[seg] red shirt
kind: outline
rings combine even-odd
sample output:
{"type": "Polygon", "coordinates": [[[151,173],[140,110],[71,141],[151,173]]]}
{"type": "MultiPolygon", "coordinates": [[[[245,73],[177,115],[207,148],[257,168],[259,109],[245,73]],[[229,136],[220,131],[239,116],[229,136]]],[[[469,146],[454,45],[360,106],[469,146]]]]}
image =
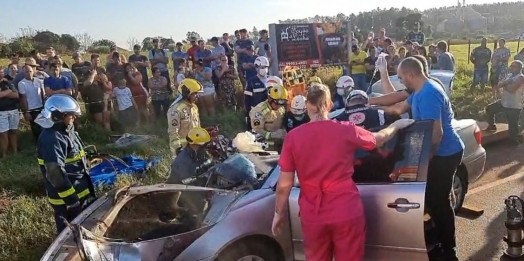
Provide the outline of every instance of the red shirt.
{"type": "Polygon", "coordinates": [[[189,48],[187,52],[188,55],[193,62],[195,62],[195,55],[196,51],[200,48],[197,46],[193,46],[189,48]]]}
{"type": "Polygon", "coordinates": [[[301,187],[299,202],[301,221],[305,223],[334,223],[349,220],[364,215],[364,211],[357,186],[352,179],[355,150],[360,149],[371,150],[376,147],[376,141],[372,133],[349,122],[327,121],[311,122],[300,126],[292,131],[286,136],[279,163],[282,172],[296,172],[301,187]]]}

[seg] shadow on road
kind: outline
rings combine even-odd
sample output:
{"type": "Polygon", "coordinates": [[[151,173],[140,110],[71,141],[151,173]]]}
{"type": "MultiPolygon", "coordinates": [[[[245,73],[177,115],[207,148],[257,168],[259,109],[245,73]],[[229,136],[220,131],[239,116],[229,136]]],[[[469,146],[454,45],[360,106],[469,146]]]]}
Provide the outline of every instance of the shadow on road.
{"type": "Polygon", "coordinates": [[[524,166],[524,162],[521,162],[520,157],[524,151],[524,146],[515,147],[510,145],[504,141],[498,143],[485,146],[487,153],[487,158],[485,166],[485,172],[492,171],[498,172],[497,176],[499,179],[507,177],[520,172],[522,167],[524,166]]]}
{"type": "MultiPolygon", "coordinates": [[[[506,236],[506,229],[504,226],[504,222],[506,218],[504,210],[488,225],[485,232],[485,236],[487,239],[484,245],[476,252],[467,259],[467,261],[477,261],[498,260],[502,261],[517,260],[524,260],[524,258],[514,259],[509,258],[502,256],[503,251],[506,249],[506,245],[503,241],[504,236],[506,236]]],[[[515,184],[520,184],[520,182],[524,181],[524,178],[520,178],[515,184]]],[[[524,197],[524,191],[517,196],[524,197]]]]}

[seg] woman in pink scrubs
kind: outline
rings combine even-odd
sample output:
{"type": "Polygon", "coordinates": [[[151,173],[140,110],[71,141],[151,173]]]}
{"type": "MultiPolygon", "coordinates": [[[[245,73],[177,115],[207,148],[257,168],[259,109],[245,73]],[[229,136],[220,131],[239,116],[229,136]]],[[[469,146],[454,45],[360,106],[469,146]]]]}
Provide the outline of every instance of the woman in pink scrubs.
{"type": "Polygon", "coordinates": [[[301,188],[299,200],[300,215],[305,246],[305,253],[307,261],[330,261],[334,259],[338,261],[358,261],[363,260],[366,227],[364,210],[357,187],[352,179],[354,159],[353,155],[357,149],[371,150],[382,145],[394,136],[397,131],[408,126],[415,121],[408,119],[402,119],[395,122],[388,127],[376,133],[372,133],[349,122],[338,122],[327,118],[332,106],[330,91],[326,85],[316,84],[309,89],[307,95],[307,111],[312,122],[300,126],[287,134],[283,147],[279,163],[281,170],[276,192],[276,207],[272,230],[275,236],[280,233],[280,228],[286,216],[289,195],[294,182],[294,176],[296,171],[301,188]]]}

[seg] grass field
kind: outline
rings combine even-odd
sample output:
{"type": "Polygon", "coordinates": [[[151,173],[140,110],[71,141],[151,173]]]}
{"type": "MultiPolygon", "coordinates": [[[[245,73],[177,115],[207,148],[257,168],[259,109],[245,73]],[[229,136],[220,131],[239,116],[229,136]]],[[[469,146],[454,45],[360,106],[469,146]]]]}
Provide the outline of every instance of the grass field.
{"type": "MultiPolygon", "coordinates": [[[[0,240],[0,260],[38,260],[56,235],[52,211],[46,200],[42,178],[36,163],[35,150],[32,138],[27,129],[27,125],[22,122],[22,129],[19,135],[19,142],[20,152],[16,155],[12,155],[0,162],[0,240]]],[[[169,169],[169,151],[167,142],[165,121],[161,121],[133,132],[137,134],[152,134],[160,136],[157,140],[146,145],[118,150],[111,149],[106,147],[109,141],[109,132],[90,123],[88,119],[81,117],[79,132],[84,141],[88,144],[95,144],[99,151],[110,153],[118,156],[132,154],[145,157],[153,156],[162,156],[162,162],[148,174],[147,178],[140,180],[141,184],[150,184],[165,181],[169,169]]],[[[482,118],[483,109],[491,100],[490,90],[471,92],[469,87],[471,83],[472,65],[467,63],[468,53],[468,45],[454,45],[449,49],[455,56],[458,62],[458,72],[456,76],[453,101],[457,109],[458,118],[482,118]]],[[[243,126],[243,113],[223,112],[213,118],[203,117],[202,121],[204,126],[220,124],[221,131],[230,136],[242,130],[243,126]]],[[[333,86],[341,72],[338,68],[323,68],[318,70],[317,74],[328,85],[333,86]]],[[[119,179],[117,187],[136,182],[133,178],[119,179]]],[[[517,48],[517,43],[509,43],[509,47],[514,55],[517,48]]],[[[8,60],[0,60],[0,65],[7,65],[8,60]]],[[[66,63],[71,64],[71,60],[66,58],[66,63]]]]}

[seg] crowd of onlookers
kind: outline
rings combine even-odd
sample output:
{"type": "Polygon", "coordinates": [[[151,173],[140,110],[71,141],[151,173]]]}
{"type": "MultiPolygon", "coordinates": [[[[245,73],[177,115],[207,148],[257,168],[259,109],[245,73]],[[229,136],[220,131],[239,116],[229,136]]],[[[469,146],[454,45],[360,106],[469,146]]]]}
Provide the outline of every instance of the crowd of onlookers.
{"type": "Polygon", "coordinates": [[[87,114],[97,123],[109,130],[114,129],[113,123],[117,122],[124,128],[147,124],[153,120],[165,117],[168,109],[177,91],[178,83],[187,78],[195,78],[203,87],[204,92],[199,95],[198,103],[201,113],[213,116],[217,108],[236,110],[239,106],[235,81],[239,79],[243,86],[248,78],[257,72],[252,64],[258,55],[270,57],[270,51],[267,30],[260,30],[260,39],[256,41],[249,39],[247,29],[235,30],[236,42],[232,43],[229,38],[229,34],[224,33],[221,38],[213,37],[210,41],[212,48],[208,48],[205,40],[190,38],[190,48],[184,52],[182,42],[176,43],[174,51],[170,53],[164,49],[158,39],[153,40],[154,48],[143,55],[141,45],[134,45],[133,54],[128,57],[118,51],[117,46],[111,46],[111,51],[106,58],[106,64],[101,64],[100,54],[91,54],[87,62],[79,53],[72,53],[73,64],[67,65],[51,46],[46,51],[45,58],[37,49],[24,59],[24,54],[12,54],[9,66],[0,69],[1,88],[0,93],[0,155],[5,158],[9,145],[13,152],[17,153],[17,132],[21,115],[30,125],[36,141],[42,128],[34,122],[42,109],[45,99],[56,93],[70,94],[76,99],[80,98],[84,102],[87,114]],[[114,110],[118,121],[111,121],[114,110]]]}
{"type": "MultiPolygon", "coordinates": [[[[120,124],[125,128],[146,124],[152,121],[166,116],[166,112],[176,94],[178,83],[187,78],[194,78],[202,84],[204,92],[199,96],[198,106],[202,114],[213,115],[217,108],[235,110],[241,105],[237,100],[237,91],[235,82],[239,80],[242,86],[246,87],[246,80],[258,74],[253,62],[259,56],[267,57],[271,64],[271,48],[267,30],[261,30],[257,41],[250,40],[247,29],[235,30],[235,43],[231,42],[229,34],[224,33],[221,38],[213,37],[210,41],[211,49],[204,40],[194,38],[190,39],[190,48],[184,52],[182,42],[175,43],[175,50],[170,53],[163,47],[158,39],[153,40],[154,48],[143,55],[141,45],[134,45],[133,54],[128,57],[118,51],[117,46],[111,46],[111,53],[106,56],[106,64],[101,64],[101,57],[97,54],[91,54],[88,61],[84,61],[79,53],[72,53],[73,64],[67,65],[51,46],[46,51],[45,57],[37,50],[33,50],[22,64],[23,54],[12,54],[9,66],[0,70],[0,150],[1,156],[5,156],[9,145],[13,151],[17,151],[16,133],[21,115],[29,123],[36,141],[41,129],[34,121],[40,112],[47,97],[57,93],[64,93],[83,100],[87,114],[97,123],[109,130],[113,129],[111,117],[114,110],[120,124]]],[[[431,69],[455,70],[455,58],[448,51],[447,43],[443,41],[428,46],[424,46],[425,36],[416,25],[408,35],[404,43],[400,45],[386,35],[386,29],[381,29],[376,36],[371,31],[361,44],[353,38],[352,51],[349,56],[350,62],[346,72],[353,78],[356,87],[364,90],[380,79],[380,75],[376,74],[375,63],[381,53],[387,53],[388,75],[395,75],[399,64],[404,58],[418,54],[426,57],[431,69]]],[[[499,47],[492,53],[486,46],[486,40],[483,38],[481,45],[473,50],[470,58],[475,67],[474,72],[473,86],[480,84],[484,86],[490,78],[492,86],[496,86],[498,81],[507,73],[510,52],[503,39],[499,41],[499,47]],[[488,62],[492,62],[491,77],[488,76],[488,62]]],[[[524,60],[524,50],[514,57],[518,60],[524,60]]]]}
{"type": "Polygon", "coordinates": [[[375,69],[375,63],[381,53],[387,54],[386,58],[388,66],[388,75],[396,75],[398,66],[403,59],[415,55],[421,55],[427,58],[430,69],[437,69],[455,71],[455,58],[448,50],[448,44],[444,41],[440,41],[436,44],[432,44],[426,47],[424,44],[425,37],[417,24],[407,36],[405,40],[401,45],[397,44],[394,40],[386,35],[386,29],[380,29],[377,36],[371,31],[360,45],[357,41],[353,41],[352,52],[349,58],[351,62],[349,66],[350,74],[354,81],[356,86],[365,90],[372,84],[380,79],[375,69]]]}

